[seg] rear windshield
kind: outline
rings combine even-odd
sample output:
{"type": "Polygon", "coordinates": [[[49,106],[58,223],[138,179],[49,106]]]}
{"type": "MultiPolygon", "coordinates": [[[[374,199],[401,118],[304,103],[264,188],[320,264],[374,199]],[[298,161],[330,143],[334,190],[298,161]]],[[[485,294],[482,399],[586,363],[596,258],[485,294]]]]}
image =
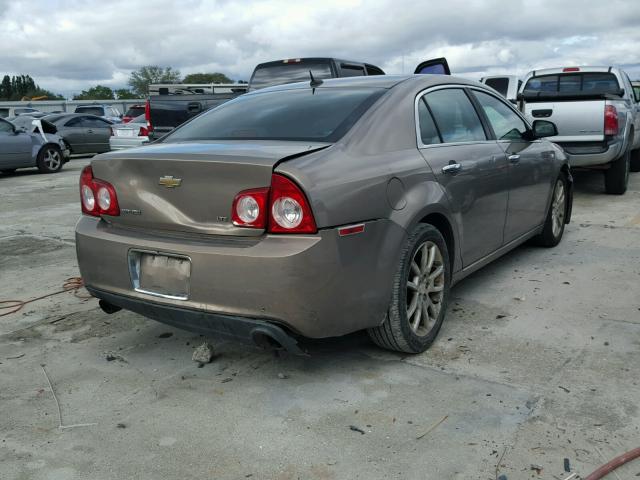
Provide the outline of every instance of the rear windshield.
{"type": "Polygon", "coordinates": [[[620,88],[617,80],[614,74],[610,73],[565,73],[567,74],[547,75],[533,77],[528,80],[526,85],[524,91],[534,93],[538,92],[565,93],[574,93],[617,94],[620,88]]]}
{"type": "Polygon", "coordinates": [[[378,88],[304,88],[261,93],[241,96],[197,117],[175,130],[165,138],[164,142],[173,142],[195,140],[281,140],[335,142],[345,134],[362,115],[386,90],[378,88]]]}
{"type": "Polygon", "coordinates": [[[250,82],[250,89],[253,90],[266,87],[310,80],[309,70],[316,79],[324,79],[333,77],[330,64],[326,62],[302,62],[300,63],[282,63],[259,65],[254,72],[250,82]]]}
{"type": "Polygon", "coordinates": [[[508,93],[509,79],[504,77],[502,78],[491,78],[486,80],[485,83],[488,86],[494,89],[502,95],[506,97],[508,93]]]}
{"type": "Polygon", "coordinates": [[[101,107],[78,107],[75,109],[75,113],[92,114],[92,115],[101,116],[103,115],[103,108],[101,107]]]}
{"type": "Polygon", "coordinates": [[[145,108],[143,107],[132,107],[127,110],[127,111],[125,115],[131,117],[136,117],[142,114],[144,114],[145,108]]]}

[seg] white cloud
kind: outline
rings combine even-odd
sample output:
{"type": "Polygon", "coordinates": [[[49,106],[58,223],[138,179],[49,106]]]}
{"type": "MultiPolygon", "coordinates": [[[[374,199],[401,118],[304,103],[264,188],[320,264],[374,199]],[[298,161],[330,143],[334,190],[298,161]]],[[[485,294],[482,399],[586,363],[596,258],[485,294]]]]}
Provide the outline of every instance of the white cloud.
{"type": "Polygon", "coordinates": [[[125,86],[130,71],[146,64],[165,65],[180,69],[183,74],[199,71],[220,71],[235,79],[248,79],[255,64],[274,59],[307,56],[333,56],[375,63],[390,73],[410,72],[420,60],[445,55],[454,71],[472,77],[495,73],[513,73],[522,75],[531,69],[558,65],[605,64],[625,65],[633,78],[640,78],[640,3],[635,0],[614,0],[607,2],[567,0],[561,3],[543,0],[519,1],[504,0],[429,2],[406,0],[326,0],[322,2],[303,0],[183,1],[157,0],[153,2],[56,0],[47,7],[34,8],[29,2],[0,1],[0,74],[30,74],[45,88],[70,94],[99,83],[115,87],[125,86]]]}

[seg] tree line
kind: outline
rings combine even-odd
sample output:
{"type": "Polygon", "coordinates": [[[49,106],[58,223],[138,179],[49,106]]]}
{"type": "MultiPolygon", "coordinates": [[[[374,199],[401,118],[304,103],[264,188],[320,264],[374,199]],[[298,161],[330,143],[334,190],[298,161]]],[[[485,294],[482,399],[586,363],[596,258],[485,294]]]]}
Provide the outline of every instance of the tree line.
{"type": "MultiPolygon", "coordinates": [[[[149,85],[160,83],[170,84],[181,83],[199,84],[204,83],[234,83],[231,79],[224,74],[219,72],[207,73],[193,73],[182,77],[179,71],[170,67],[164,67],[151,65],[142,67],[132,72],[128,80],[128,88],[113,89],[103,85],[96,85],[73,96],[73,100],[115,100],[143,98],[147,96],[149,91],[149,85]]],[[[15,101],[24,98],[30,99],[45,96],[49,99],[64,100],[64,97],[40,88],[29,75],[20,75],[12,77],[5,75],[0,86],[0,101],[7,100],[15,101]]],[[[246,83],[244,80],[238,83],[246,83]]]]}

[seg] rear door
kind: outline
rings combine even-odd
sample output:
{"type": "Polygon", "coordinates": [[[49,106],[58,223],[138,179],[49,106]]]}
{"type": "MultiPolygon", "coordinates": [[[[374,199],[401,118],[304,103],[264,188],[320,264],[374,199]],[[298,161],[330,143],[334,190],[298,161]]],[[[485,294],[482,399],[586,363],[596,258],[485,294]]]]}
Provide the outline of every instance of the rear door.
{"type": "Polygon", "coordinates": [[[10,122],[0,119],[0,168],[16,168],[24,166],[30,166],[33,164],[31,155],[32,145],[31,137],[28,133],[16,132],[14,127],[10,122]]]}
{"type": "Polygon", "coordinates": [[[431,59],[423,62],[419,64],[416,68],[414,72],[416,74],[430,74],[451,75],[450,69],[446,58],[442,57],[441,58],[431,59]]]}
{"type": "Polygon", "coordinates": [[[446,192],[454,217],[458,222],[461,253],[464,267],[469,266],[502,246],[504,225],[506,217],[508,195],[506,159],[504,152],[485,129],[465,89],[447,87],[432,89],[417,100],[417,121],[419,129],[418,145],[422,154],[446,192]]]}
{"type": "Polygon", "coordinates": [[[85,129],[86,134],[88,152],[97,153],[106,152],[110,150],[109,143],[109,139],[111,135],[111,123],[101,118],[92,116],[82,117],[82,124],[85,129]]]}
{"type": "Polygon", "coordinates": [[[82,116],[77,116],[66,120],[60,127],[61,131],[60,132],[64,139],[70,146],[74,154],[80,154],[89,152],[87,145],[86,130],[82,123],[82,116]]]}
{"type": "Polygon", "coordinates": [[[488,122],[499,145],[507,156],[508,166],[508,186],[509,190],[507,218],[504,229],[504,241],[507,243],[527,233],[544,222],[549,198],[554,179],[554,166],[555,152],[549,142],[537,140],[527,140],[528,125],[510,105],[497,95],[478,89],[471,89],[480,110],[488,122]]]}

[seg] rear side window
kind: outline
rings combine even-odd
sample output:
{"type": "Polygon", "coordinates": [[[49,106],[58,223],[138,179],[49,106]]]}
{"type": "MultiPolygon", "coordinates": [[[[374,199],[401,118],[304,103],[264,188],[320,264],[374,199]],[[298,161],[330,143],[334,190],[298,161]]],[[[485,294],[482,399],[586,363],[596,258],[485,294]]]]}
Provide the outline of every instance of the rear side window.
{"type": "Polygon", "coordinates": [[[498,92],[502,95],[506,97],[508,93],[509,79],[507,78],[489,78],[484,83],[498,92]]]}
{"type": "Polygon", "coordinates": [[[440,137],[430,112],[429,111],[423,96],[420,100],[418,106],[418,116],[421,140],[424,145],[437,144],[441,143],[440,137]]]}
{"type": "Polygon", "coordinates": [[[617,94],[620,88],[617,79],[613,73],[599,73],[587,72],[585,73],[571,73],[556,75],[546,75],[530,78],[525,86],[524,91],[532,93],[541,92],[584,93],[607,94],[617,94]]]}
{"type": "Polygon", "coordinates": [[[197,140],[296,140],[330,142],[335,142],[345,134],[362,115],[386,90],[378,88],[304,88],[243,95],[201,115],[180,127],[166,137],[165,142],[197,140]]]}
{"type": "Polygon", "coordinates": [[[444,89],[429,93],[425,97],[426,101],[434,117],[435,122],[440,133],[444,143],[483,141],[487,140],[480,120],[473,106],[464,91],[460,89],[444,89]]]}
{"type": "Polygon", "coordinates": [[[343,77],[364,76],[365,74],[364,66],[351,64],[341,63],[340,66],[341,72],[341,76],[343,77]]]}
{"type": "Polygon", "coordinates": [[[327,62],[312,62],[286,63],[272,63],[257,66],[250,81],[251,89],[257,89],[272,86],[304,81],[310,81],[309,71],[313,73],[314,78],[321,79],[332,78],[333,76],[330,64],[327,62]]]}
{"type": "Polygon", "coordinates": [[[75,113],[81,113],[99,116],[103,116],[104,115],[104,111],[102,107],[78,107],[75,109],[75,113]]]}

